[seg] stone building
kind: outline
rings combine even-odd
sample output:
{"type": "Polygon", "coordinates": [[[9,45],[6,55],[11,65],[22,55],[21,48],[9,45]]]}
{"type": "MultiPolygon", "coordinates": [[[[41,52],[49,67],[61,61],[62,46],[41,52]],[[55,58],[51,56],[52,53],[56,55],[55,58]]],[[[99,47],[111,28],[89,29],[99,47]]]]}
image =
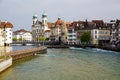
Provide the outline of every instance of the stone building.
{"type": "Polygon", "coordinates": [[[48,31],[49,29],[48,29],[48,25],[47,25],[47,14],[45,13],[45,11],[43,12],[43,14],[42,14],[42,21],[39,21],[38,16],[36,15],[33,16],[33,25],[32,25],[32,38],[33,38],[33,41],[39,41],[39,40],[42,37],[46,38],[46,34],[48,34],[48,31]],[[46,34],[44,33],[47,32],[46,34]],[[47,31],[46,31],[47,30],[47,31]]]}

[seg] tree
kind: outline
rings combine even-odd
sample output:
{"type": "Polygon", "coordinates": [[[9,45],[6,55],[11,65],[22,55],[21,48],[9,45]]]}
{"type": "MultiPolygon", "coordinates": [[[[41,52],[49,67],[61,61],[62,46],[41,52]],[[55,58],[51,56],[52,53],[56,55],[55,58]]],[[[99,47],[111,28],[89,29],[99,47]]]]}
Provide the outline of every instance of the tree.
{"type": "Polygon", "coordinates": [[[45,41],[45,38],[44,37],[40,37],[39,40],[40,41],[45,41]]]}
{"type": "Polygon", "coordinates": [[[19,38],[19,41],[22,41],[22,38],[19,38]]]}
{"type": "Polygon", "coordinates": [[[17,41],[17,38],[12,38],[13,41],[17,41]]]}
{"type": "Polygon", "coordinates": [[[50,39],[48,38],[44,39],[47,41],[50,39]]]}
{"type": "Polygon", "coordinates": [[[85,43],[89,43],[91,38],[90,33],[91,32],[84,32],[80,38],[81,42],[85,43]]]}

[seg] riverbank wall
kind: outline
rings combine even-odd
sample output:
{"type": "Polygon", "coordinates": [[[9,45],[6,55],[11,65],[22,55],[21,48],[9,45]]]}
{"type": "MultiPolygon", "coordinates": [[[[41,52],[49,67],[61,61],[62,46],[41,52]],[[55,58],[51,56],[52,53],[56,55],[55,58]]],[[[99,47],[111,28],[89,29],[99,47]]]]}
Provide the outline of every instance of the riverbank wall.
{"type": "Polygon", "coordinates": [[[34,56],[38,54],[42,54],[47,52],[47,48],[42,46],[41,47],[33,48],[23,50],[19,50],[7,53],[10,54],[11,58],[12,56],[13,61],[23,58],[31,56],[34,56]]]}
{"type": "Polygon", "coordinates": [[[0,62],[0,72],[4,71],[5,70],[11,66],[12,64],[12,57],[9,58],[0,62]]]}
{"type": "Polygon", "coordinates": [[[42,46],[41,47],[33,48],[23,50],[19,50],[10,52],[7,52],[8,55],[10,55],[9,58],[1,60],[0,63],[0,72],[4,71],[5,70],[11,66],[13,61],[24,58],[31,56],[34,56],[38,54],[42,54],[47,52],[47,48],[42,46]]]}

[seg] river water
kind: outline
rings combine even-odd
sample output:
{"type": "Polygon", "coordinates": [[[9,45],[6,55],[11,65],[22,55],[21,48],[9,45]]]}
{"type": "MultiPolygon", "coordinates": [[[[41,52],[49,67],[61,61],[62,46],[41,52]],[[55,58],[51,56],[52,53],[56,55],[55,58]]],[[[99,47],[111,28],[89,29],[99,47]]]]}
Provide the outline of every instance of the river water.
{"type": "MultiPolygon", "coordinates": [[[[45,54],[40,54],[36,56],[23,59],[13,62],[13,66],[8,69],[2,73],[0,75],[0,80],[120,80],[120,54],[119,52],[115,52],[98,49],[89,49],[91,48],[83,49],[56,49],[52,48],[54,49],[47,49],[47,53],[45,54]]],[[[26,48],[33,47],[35,46],[12,46],[13,51],[14,50],[24,49],[26,48]]]]}

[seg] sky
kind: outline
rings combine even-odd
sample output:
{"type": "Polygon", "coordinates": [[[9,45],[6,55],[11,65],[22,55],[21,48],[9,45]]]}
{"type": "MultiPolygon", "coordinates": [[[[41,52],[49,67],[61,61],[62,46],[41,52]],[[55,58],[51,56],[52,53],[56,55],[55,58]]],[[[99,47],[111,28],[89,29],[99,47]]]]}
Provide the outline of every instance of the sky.
{"type": "Polygon", "coordinates": [[[31,31],[32,21],[32,16],[36,14],[37,14],[40,21],[41,21],[41,17],[44,10],[46,11],[48,19],[48,22],[55,22],[58,18],[59,16],[63,21],[67,22],[71,22],[80,20],[84,20],[87,19],[88,21],[93,20],[105,20],[103,21],[108,22],[112,19],[120,19],[120,0],[0,0],[0,20],[3,21],[8,21],[12,23],[14,27],[13,29],[14,31],[16,30],[23,29],[31,31]]]}

